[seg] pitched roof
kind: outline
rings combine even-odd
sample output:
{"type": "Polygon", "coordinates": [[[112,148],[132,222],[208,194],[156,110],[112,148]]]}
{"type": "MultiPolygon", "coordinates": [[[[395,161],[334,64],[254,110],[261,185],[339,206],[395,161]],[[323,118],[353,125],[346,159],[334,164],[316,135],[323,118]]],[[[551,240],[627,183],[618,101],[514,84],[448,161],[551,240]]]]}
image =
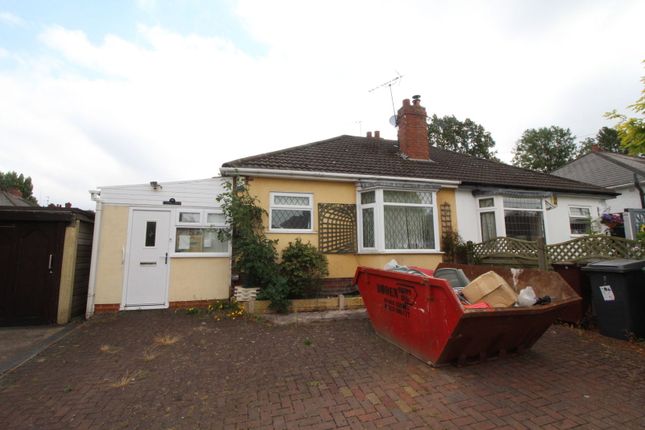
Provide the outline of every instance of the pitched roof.
{"type": "Polygon", "coordinates": [[[36,204],[28,200],[21,197],[16,196],[9,192],[8,191],[0,190],[0,206],[23,207],[30,207],[37,206],[36,204]]]}
{"type": "Polygon", "coordinates": [[[612,187],[629,184],[633,184],[635,172],[639,177],[639,182],[645,180],[645,159],[609,152],[591,152],[577,159],[557,170],[553,172],[553,175],[590,183],[602,187],[612,187]]]}
{"type": "Polygon", "coordinates": [[[381,176],[393,176],[414,179],[454,180],[466,185],[480,185],[537,190],[575,192],[595,194],[615,194],[608,190],[592,185],[511,166],[499,162],[481,159],[434,147],[430,151],[430,161],[423,161],[406,159],[401,155],[397,141],[382,139],[343,135],[330,139],[231,161],[223,164],[222,168],[244,168],[354,174],[381,176]]]}

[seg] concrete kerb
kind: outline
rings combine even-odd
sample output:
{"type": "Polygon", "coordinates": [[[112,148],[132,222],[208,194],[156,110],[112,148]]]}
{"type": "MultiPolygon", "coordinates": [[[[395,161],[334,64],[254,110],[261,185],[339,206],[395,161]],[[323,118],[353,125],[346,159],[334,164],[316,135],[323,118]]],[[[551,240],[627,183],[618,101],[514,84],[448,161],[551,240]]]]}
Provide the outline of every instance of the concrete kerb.
{"type": "Polygon", "coordinates": [[[321,321],[325,321],[351,319],[363,319],[368,317],[365,309],[357,309],[353,310],[337,310],[317,312],[295,312],[288,314],[262,314],[257,316],[276,325],[299,324],[309,323],[321,321]]]}
{"type": "Polygon", "coordinates": [[[55,344],[81,325],[85,321],[77,320],[72,320],[59,331],[37,342],[29,347],[19,351],[13,356],[3,361],[0,361],[0,380],[25,363],[33,358],[46,349],[55,344]]]}

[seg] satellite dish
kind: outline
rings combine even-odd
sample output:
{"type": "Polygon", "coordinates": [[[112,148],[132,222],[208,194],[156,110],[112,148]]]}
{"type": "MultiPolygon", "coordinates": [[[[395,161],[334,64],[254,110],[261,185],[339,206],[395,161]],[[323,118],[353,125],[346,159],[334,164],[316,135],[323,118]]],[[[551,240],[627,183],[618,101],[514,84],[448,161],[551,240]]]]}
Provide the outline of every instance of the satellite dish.
{"type": "Polygon", "coordinates": [[[390,124],[394,127],[398,126],[397,125],[397,117],[394,115],[392,115],[389,120],[390,124]]]}

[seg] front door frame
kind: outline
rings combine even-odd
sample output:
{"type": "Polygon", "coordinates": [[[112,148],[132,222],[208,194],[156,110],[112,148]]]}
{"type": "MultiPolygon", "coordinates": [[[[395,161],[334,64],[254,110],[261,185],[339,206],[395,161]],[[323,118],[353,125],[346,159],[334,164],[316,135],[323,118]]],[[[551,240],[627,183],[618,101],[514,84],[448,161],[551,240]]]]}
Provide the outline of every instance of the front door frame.
{"type": "Polygon", "coordinates": [[[169,308],[169,294],[171,243],[173,237],[172,233],[174,225],[173,212],[171,209],[159,208],[137,207],[130,207],[129,210],[127,236],[126,246],[123,253],[124,263],[124,274],[121,303],[119,309],[124,310],[162,309],[169,308]],[[164,296],[164,303],[160,305],[138,306],[127,306],[126,302],[131,255],[131,246],[134,215],[135,211],[156,212],[163,212],[168,213],[169,217],[168,230],[168,263],[166,273],[164,296]]]}

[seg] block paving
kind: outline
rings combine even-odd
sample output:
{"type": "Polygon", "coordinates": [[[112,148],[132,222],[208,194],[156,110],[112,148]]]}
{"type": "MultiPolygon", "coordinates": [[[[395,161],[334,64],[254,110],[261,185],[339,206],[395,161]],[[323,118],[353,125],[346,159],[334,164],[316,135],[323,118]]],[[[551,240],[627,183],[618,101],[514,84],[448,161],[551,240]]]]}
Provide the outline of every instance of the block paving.
{"type": "Polygon", "coordinates": [[[0,379],[0,429],[378,429],[645,429],[645,354],[640,346],[563,326],[552,326],[531,351],[471,366],[432,368],[376,336],[367,319],[334,321],[280,326],[251,318],[217,321],[210,316],[167,310],[98,315],[28,362],[0,379]]]}

